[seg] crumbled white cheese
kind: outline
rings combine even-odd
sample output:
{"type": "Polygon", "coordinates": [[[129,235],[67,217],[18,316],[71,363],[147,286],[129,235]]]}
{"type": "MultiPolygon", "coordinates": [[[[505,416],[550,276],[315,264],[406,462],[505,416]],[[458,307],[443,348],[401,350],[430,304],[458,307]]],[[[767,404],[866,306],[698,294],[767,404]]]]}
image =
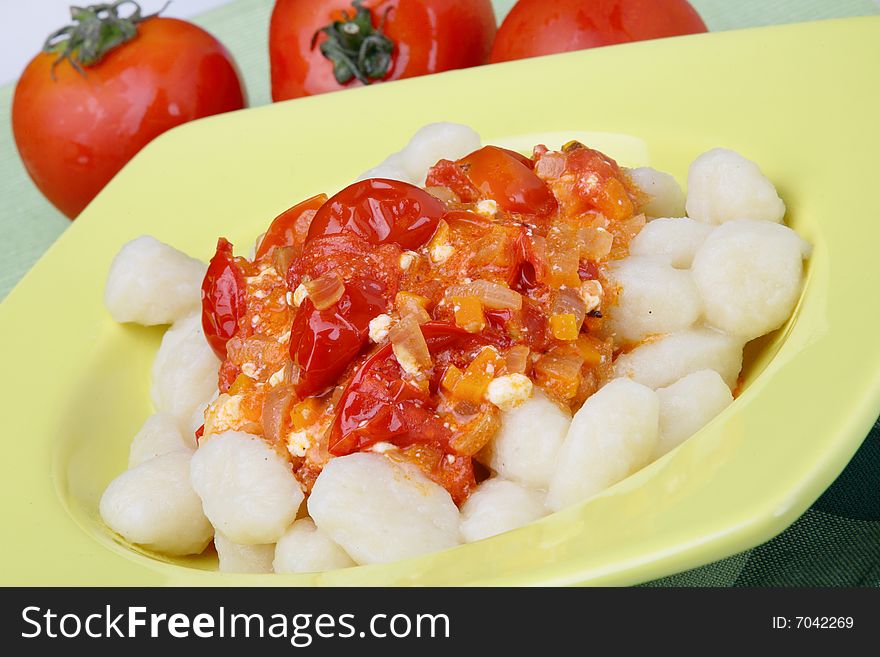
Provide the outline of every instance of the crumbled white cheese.
{"type": "Polygon", "coordinates": [[[294,306],[293,299],[293,293],[290,291],[288,291],[285,296],[286,300],[288,306],[292,307],[294,306]]]}
{"type": "Polygon", "coordinates": [[[392,318],[386,314],[380,314],[369,321],[369,337],[372,342],[377,343],[384,341],[387,337],[392,324],[392,318]]]}
{"type": "Polygon", "coordinates": [[[387,442],[377,442],[370,447],[367,451],[370,451],[376,453],[383,454],[389,451],[398,449],[397,446],[387,442]]]}
{"type": "Polygon", "coordinates": [[[252,363],[242,363],[241,369],[242,373],[249,377],[249,378],[256,379],[258,374],[258,368],[252,363]]]}
{"type": "Polygon", "coordinates": [[[418,254],[412,251],[404,251],[400,256],[399,261],[399,265],[401,269],[405,271],[409,269],[412,264],[418,256],[418,254]]]}
{"type": "Polygon", "coordinates": [[[393,352],[399,364],[405,372],[411,375],[418,375],[420,371],[418,362],[409,350],[394,343],[392,347],[393,352]]]}
{"type": "Polygon", "coordinates": [[[272,374],[268,380],[268,384],[273,387],[279,385],[284,379],[284,372],[285,368],[282,366],[279,370],[272,374]]]}
{"type": "Polygon", "coordinates": [[[531,396],[533,386],[531,380],[522,374],[516,373],[499,377],[490,382],[487,391],[487,397],[489,401],[503,410],[511,410],[525,401],[531,396]]]}
{"type": "Polygon", "coordinates": [[[308,292],[305,286],[301,282],[293,293],[293,306],[299,307],[302,303],[308,296],[308,292]]]}
{"type": "Polygon", "coordinates": [[[302,431],[294,431],[288,434],[287,447],[288,451],[294,456],[299,457],[304,457],[312,442],[312,436],[308,431],[304,430],[302,431]]]}
{"type": "Polygon", "coordinates": [[[207,408],[205,412],[204,431],[204,437],[239,427],[243,415],[241,408],[242,395],[230,395],[225,393],[219,395],[207,408]]]}
{"type": "Polygon", "coordinates": [[[437,244],[430,247],[430,256],[432,261],[438,264],[442,264],[450,258],[454,252],[454,247],[448,244],[437,244]]]}
{"type": "Polygon", "coordinates": [[[590,312],[601,306],[604,291],[600,282],[596,280],[587,280],[582,283],[579,292],[585,303],[586,308],[586,312],[590,312]]]}
{"type": "Polygon", "coordinates": [[[288,330],[278,338],[278,341],[283,344],[289,342],[291,334],[291,330],[288,330]]]}
{"type": "Polygon", "coordinates": [[[477,203],[476,208],[477,213],[487,218],[493,218],[496,214],[498,205],[496,201],[491,199],[486,199],[477,203]]]}

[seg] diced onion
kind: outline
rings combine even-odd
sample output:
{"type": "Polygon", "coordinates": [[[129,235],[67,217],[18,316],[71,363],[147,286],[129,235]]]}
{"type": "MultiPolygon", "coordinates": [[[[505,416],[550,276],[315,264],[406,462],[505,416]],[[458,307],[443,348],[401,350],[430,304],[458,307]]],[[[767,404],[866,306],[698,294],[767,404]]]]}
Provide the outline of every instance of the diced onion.
{"type": "Polygon", "coordinates": [[[492,309],[505,309],[518,310],[522,308],[522,296],[517,292],[503,285],[482,279],[478,279],[470,283],[455,285],[449,287],[446,292],[448,297],[477,297],[484,307],[492,309]]]}
{"type": "Polygon", "coordinates": [[[430,321],[431,317],[426,308],[429,300],[425,297],[404,291],[396,293],[395,302],[395,306],[400,317],[405,317],[410,315],[414,316],[419,324],[423,324],[430,321]]]}
{"type": "Polygon", "coordinates": [[[566,350],[554,350],[544,355],[536,362],[534,367],[537,383],[558,399],[567,400],[572,398],[577,392],[580,384],[583,359],[578,353],[566,350]]]}
{"type": "Polygon", "coordinates": [[[500,427],[500,413],[497,408],[490,406],[486,410],[481,412],[467,424],[461,428],[461,432],[450,442],[450,446],[459,454],[465,456],[473,456],[489,443],[500,427]]]}
{"type": "Polygon", "coordinates": [[[290,406],[295,399],[295,393],[292,386],[280,385],[271,389],[264,402],[262,412],[263,436],[272,443],[279,444],[285,442],[284,429],[284,420],[290,406]]]}
{"type": "Polygon", "coordinates": [[[432,362],[429,350],[419,324],[415,317],[411,315],[401,319],[389,332],[389,337],[391,341],[393,351],[398,361],[405,371],[411,374],[415,373],[414,368],[424,369],[430,367],[432,362]]]}
{"type": "Polygon", "coordinates": [[[526,374],[529,362],[530,349],[524,345],[515,345],[508,350],[505,355],[505,361],[506,371],[511,374],[513,373],[526,374]]]}
{"type": "Polygon", "coordinates": [[[334,271],[330,271],[315,279],[303,283],[309,298],[317,310],[324,310],[336,304],[342,296],[345,290],[344,282],[340,275],[334,271]]]}
{"type": "Polygon", "coordinates": [[[535,172],[538,177],[544,180],[556,180],[563,174],[566,164],[565,156],[557,152],[548,152],[538,159],[535,166],[535,172]]]}
{"type": "Polygon", "coordinates": [[[586,315],[586,304],[578,289],[566,288],[554,293],[551,308],[551,315],[562,315],[569,314],[573,315],[573,319],[575,330],[579,332],[582,324],[586,315]]]}

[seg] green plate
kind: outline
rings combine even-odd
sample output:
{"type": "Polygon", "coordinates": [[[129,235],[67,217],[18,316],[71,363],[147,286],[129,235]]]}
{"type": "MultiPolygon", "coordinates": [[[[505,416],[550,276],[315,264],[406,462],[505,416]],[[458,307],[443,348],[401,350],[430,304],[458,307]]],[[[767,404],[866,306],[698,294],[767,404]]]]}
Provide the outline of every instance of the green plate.
{"type": "Polygon", "coordinates": [[[293,101],[208,119],[173,130],[151,144],[109,185],[0,306],[4,454],[0,484],[4,548],[0,579],[3,585],[458,584],[631,584],[701,565],[764,542],[795,520],[837,476],[863,439],[880,408],[880,343],[877,339],[880,221],[876,158],[880,148],[880,92],[873,82],[880,57],[880,17],[804,24],[655,41],[480,68],[293,101]],[[814,245],[803,296],[791,322],[750,352],[744,392],[727,410],[685,445],[598,497],[501,536],[425,557],[320,574],[274,576],[217,574],[213,556],[172,561],[148,555],[119,542],[99,521],[96,504],[105,485],[125,467],[129,441],[149,412],[149,368],[162,331],[114,324],[101,304],[109,262],[124,242],[146,232],[205,259],[221,233],[244,249],[280,210],[319,191],[333,191],[401,146],[424,123],[443,120],[473,124],[488,142],[522,143],[528,136],[596,131],[596,143],[629,164],[649,162],[684,179],[689,161],[715,145],[736,149],[760,164],[788,204],[788,222],[814,245]]]}

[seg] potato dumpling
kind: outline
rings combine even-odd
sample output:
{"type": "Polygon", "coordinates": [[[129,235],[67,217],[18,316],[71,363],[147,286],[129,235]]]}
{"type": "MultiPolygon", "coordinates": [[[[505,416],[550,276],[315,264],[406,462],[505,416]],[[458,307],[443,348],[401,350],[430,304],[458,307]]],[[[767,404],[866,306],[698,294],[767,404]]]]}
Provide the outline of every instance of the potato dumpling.
{"type": "Polygon", "coordinates": [[[179,450],[194,451],[196,447],[196,440],[194,434],[186,433],[182,431],[176,418],[167,413],[159,412],[149,417],[135,436],[130,447],[128,467],[132,468],[150,459],[163,454],[179,450]]]}
{"type": "Polygon", "coordinates": [[[310,518],[299,519],[284,533],[275,546],[273,566],[275,573],[296,573],[317,572],[350,567],[356,565],[349,555],[323,532],[319,530],[310,518]]]}
{"type": "Polygon", "coordinates": [[[610,382],[589,398],[575,415],[559,454],[547,497],[547,506],[554,511],[586,499],[631,475],[649,463],[657,445],[659,432],[659,402],[656,393],[648,387],[627,379],[617,379],[610,382]]]}
{"type": "Polygon", "coordinates": [[[646,224],[630,243],[629,251],[632,256],[661,256],[667,259],[672,266],[679,269],[686,269],[690,267],[697,249],[701,246],[713,229],[710,225],[684,217],[675,218],[658,218],[646,224]]]}
{"type": "Polygon", "coordinates": [[[200,554],[211,540],[214,530],[202,510],[202,503],[190,484],[190,462],[193,455],[187,451],[177,451],[165,454],[146,461],[116,477],[103,493],[99,506],[99,512],[105,523],[129,542],[169,555],[200,554]]]}
{"type": "Polygon", "coordinates": [[[623,343],[636,343],[651,335],[671,333],[686,329],[693,325],[701,314],[700,297],[690,271],[675,269],[659,256],[634,256],[609,264],[608,273],[609,280],[619,288],[617,303],[609,313],[606,330],[623,343]]]}
{"type": "Polygon", "coordinates": [[[442,159],[456,160],[480,148],[481,144],[480,135],[470,126],[446,122],[427,124],[417,131],[406,146],[400,153],[404,170],[416,184],[423,184],[429,169],[442,159]]]}
{"type": "Polygon", "coordinates": [[[706,328],[695,328],[648,341],[629,352],[618,357],[614,364],[614,376],[619,377],[628,377],[651,388],[664,387],[693,372],[704,369],[711,369],[719,373],[726,384],[733,389],[742,366],[742,352],[744,341],[721,332],[706,328]]]}
{"type": "Polygon", "coordinates": [[[220,532],[215,532],[214,543],[219,559],[219,568],[220,572],[241,573],[271,573],[275,549],[274,545],[270,544],[254,545],[246,545],[233,542],[220,532]]]}
{"type": "Polygon", "coordinates": [[[169,413],[179,420],[182,426],[190,423],[197,409],[214,395],[217,385],[217,378],[220,362],[205,339],[199,314],[193,314],[175,323],[164,335],[152,367],[152,398],[157,410],[169,413]]]}
{"type": "Polygon", "coordinates": [[[259,437],[240,432],[227,432],[215,435],[203,442],[192,458],[192,484],[202,501],[205,513],[216,529],[232,541],[249,545],[275,543],[293,521],[304,497],[287,461],[259,437]]]}
{"type": "Polygon", "coordinates": [[[547,512],[544,506],[545,494],[513,482],[498,478],[492,478],[481,483],[473,492],[461,508],[462,519],[461,532],[465,542],[473,542],[517,528],[544,516],[547,512]]]}
{"type": "Polygon", "coordinates": [[[445,549],[460,544],[459,512],[446,490],[426,477],[415,465],[394,461],[380,454],[357,453],[331,460],[317,478],[308,501],[308,511],[317,526],[348,553],[359,564],[387,562],[445,549]]]}
{"type": "Polygon", "coordinates": [[[516,481],[533,488],[546,490],[555,465],[556,457],[571,422],[570,414],[548,398],[538,388],[534,388],[533,395],[519,406],[501,414],[501,427],[487,447],[478,456],[478,460],[486,465],[505,479],[516,481]]]}
{"type": "Polygon", "coordinates": [[[785,207],[774,186],[763,174],[757,164],[735,152],[724,148],[715,148],[697,157],[691,165],[688,174],[687,215],[693,219],[712,224],[720,224],[733,219],[749,219],[781,222],[785,213],[785,207]]]}
{"type": "Polygon", "coordinates": [[[675,217],[682,216],[685,212],[685,194],[674,177],[667,173],[648,167],[640,167],[626,171],[631,179],[645,194],[648,198],[648,202],[639,207],[639,211],[650,217],[675,217]]]}
{"type": "Polygon", "coordinates": [[[800,295],[803,269],[802,260],[809,247],[795,232],[786,226],[765,221],[738,220],[729,222],[715,230],[697,252],[693,264],[693,275],[703,300],[707,322],[747,341],[776,329],[788,319],[800,295]]]}
{"type": "Polygon", "coordinates": [[[201,285],[207,268],[205,264],[149,236],[142,236],[125,244],[115,257],[110,268],[104,294],[105,305],[116,322],[134,322],[144,325],[170,324],[199,309],[201,305],[201,285]]]}
{"type": "Polygon", "coordinates": [[[470,126],[445,122],[427,124],[417,131],[402,150],[390,155],[383,162],[360,175],[358,180],[370,178],[387,178],[407,182],[418,185],[423,185],[429,169],[442,159],[456,160],[480,148],[481,144],[480,136],[470,126]]]}
{"type": "Polygon", "coordinates": [[[718,373],[712,370],[701,370],[686,376],[669,386],[657,390],[660,406],[660,438],[653,458],[659,458],[689,438],[717,415],[734,400],[731,392],[718,373]]]}
{"type": "Polygon", "coordinates": [[[381,178],[385,179],[396,180],[413,184],[413,180],[404,168],[402,157],[400,153],[395,153],[376,166],[369,169],[361,174],[357,179],[359,181],[374,178],[381,178]]]}

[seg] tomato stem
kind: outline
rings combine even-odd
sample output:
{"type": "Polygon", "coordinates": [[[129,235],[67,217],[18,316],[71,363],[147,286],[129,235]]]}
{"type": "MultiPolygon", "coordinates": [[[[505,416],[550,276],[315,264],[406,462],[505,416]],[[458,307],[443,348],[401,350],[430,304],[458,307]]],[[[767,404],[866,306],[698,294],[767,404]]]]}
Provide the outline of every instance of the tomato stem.
{"type": "Polygon", "coordinates": [[[137,24],[158,15],[168,7],[170,0],[157,12],[144,16],[140,5],[134,0],[118,0],[112,3],[102,3],[84,7],[70,6],[70,13],[74,23],[61,28],[50,35],[46,40],[43,47],[44,52],[58,54],[57,59],[52,63],[51,76],[54,81],[56,67],[64,60],[69,61],[73,68],[82,75],[86,75],[83,67],[92,66],[100,62],[109,51],[137,37],[137,24]],[[133,5],[133,10],[127,16],[119,16],[119,9],[125,5],[133,5]]]}
{"type": "Polygon", "coordinates": [[[343,19],[321,29],[314,34],[312,41],[313,49],[320,34],[325,33],[327,37],[319,46],[321,53],[332,62],[334,77],[339,84],[344,84],[355,78],[365,85],[386,75],[391,65],[391,56],[395,43],[381,31],[390,8],[386,10],[377,28],[373,26],[371,10],[363,6],[361,0],[352,0],[353,13],[343,12],[343,19]]]}

